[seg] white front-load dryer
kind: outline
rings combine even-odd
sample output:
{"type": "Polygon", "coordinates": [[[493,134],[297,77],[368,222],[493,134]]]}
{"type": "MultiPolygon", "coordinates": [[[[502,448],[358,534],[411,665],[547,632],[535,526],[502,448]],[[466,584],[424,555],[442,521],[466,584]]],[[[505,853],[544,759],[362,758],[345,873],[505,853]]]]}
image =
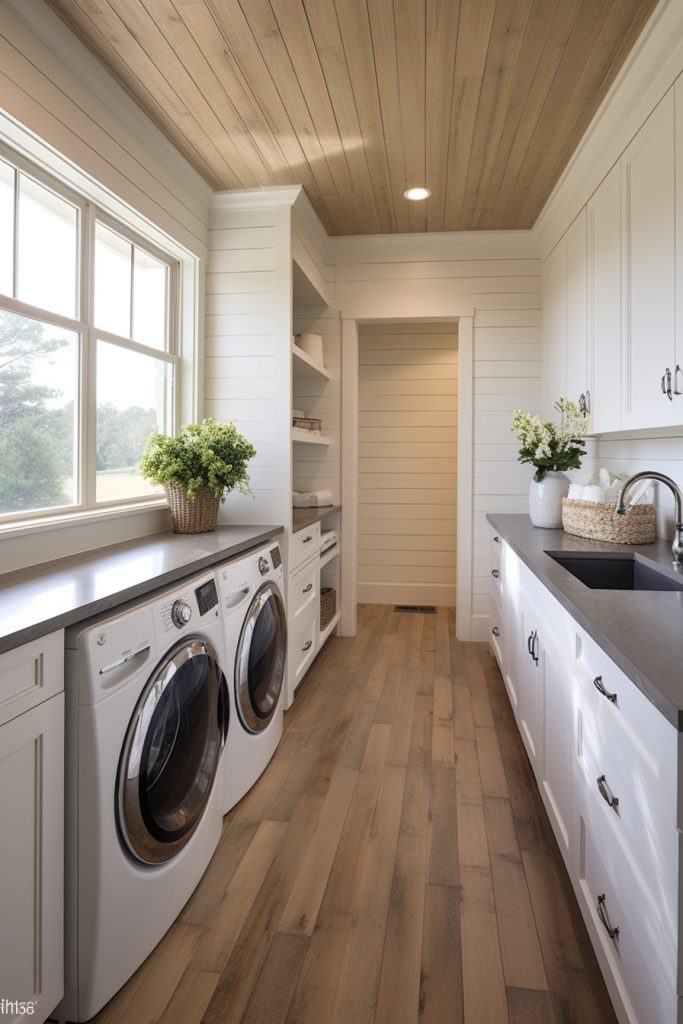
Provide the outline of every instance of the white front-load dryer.
{"type": "Polygon", "coordinates": [[[272,542],[244,557],[218,566],[216,576],[224,621],[226,658],[231,666],[231,724],[223,756],[223,809],[226,814],[256,782],[275,753],[283,732],[285,663],[286,659],[286,619],[283,595],[283,570],[279,544],[272,542]]]}
{"type": "Polygon", "coordinates": [[[224,670],[224,632],[214,573],[205,572],[173,587],[67,630],[66,934],[65,996],[55,1015],[67,1021],[88,1021],[134,973],[167,931],[200,880],[219,841],[222,824],[222,773],[218,770],[229,723],[229,695],[224,670]]]}

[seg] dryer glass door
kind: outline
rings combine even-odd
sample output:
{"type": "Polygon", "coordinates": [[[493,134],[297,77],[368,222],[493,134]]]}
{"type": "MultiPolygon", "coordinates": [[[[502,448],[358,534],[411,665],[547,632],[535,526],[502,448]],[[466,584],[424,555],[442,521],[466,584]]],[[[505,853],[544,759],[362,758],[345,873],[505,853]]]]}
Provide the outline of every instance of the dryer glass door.
{"type": "Polygon", "coordinates": [[[212,646],[201,639],[187,638],[171,652],[149,680],[141,696],[128,729],[119,767],[117,786],[117,804],[119,831],[126,847],[140,862],[155,864],[169,860],[185,846],[200,823],[215,779],[227,729],[228,702],[225,679],[212,646]]]}
{"type": "Polygon", "coordinates": [[[276,584],[271,581],[263,584],[255,595],[250,605],[241,630],[236,657],[235,687],[237,708],[243,725],[249,732],[256,733],[264,731],[274,714],[283,685],[286,651],[286,625],[284,605],[280,592],[276,584]]]}

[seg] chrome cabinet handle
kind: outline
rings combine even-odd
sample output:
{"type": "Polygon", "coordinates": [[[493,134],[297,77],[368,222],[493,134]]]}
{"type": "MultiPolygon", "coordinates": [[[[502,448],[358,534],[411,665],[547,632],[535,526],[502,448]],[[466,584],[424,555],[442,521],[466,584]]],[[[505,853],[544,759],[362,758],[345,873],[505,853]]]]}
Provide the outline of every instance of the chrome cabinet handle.
{"type": "Polygon", "coordinates": [[[606,894],[602,894],[597,897],[597,908],[599,917],[607,932],[610,939],[617,943],[619,934],[619,927],[612,927],[606,907],[606,894]]]}
{"type": "Polygon", "coordinates": [[[587,401],[585,393],[580,393],[578,405],[579,407],[579,412],[582,416],[586,416],[588,412],[587,401]]]}
{"type": "Polygon", "coordinates": [[[497,569],[492,569],[491,571],[491,575],[495,578],[499,578],[501,572],[497,569]]]}
{"type": "Polygon", "coordinates": [[[498,535],[494,535],[493,537],[493,541],[496,543],[500,543],[500,539],[498,535]]]}
{"type": "Polygon", "coordinates": [[[598,788],[602,796],[611,808],[618,812],[619,799],[613,795],[606,781],[606,776],[603,774],[597,778],[597,782],[598,788]]]}
{"type": "Polygon", "coordinates": [[[674,400],[673,399],[672,386],[672,375],[671,370],[667,366],[663,380],[666,384],[665,388],[663,387],[664,392],[670,401],[674,400]]]}
{"type": "Polygon", "coordinates": [[[616,704],[617,700],[617,693],[610,693],[605,687],[602,680],[602,676],[598,676],[593,679],[593,684],[598,691],[607,699],[611,702],[616,704]]]}
{"type": "Polygon", "coordinates": [[[313,540],[313,536],[311,535],[309,535],[304,538],[303,537],[302,543],[307,543],[313,540]]]}
{"type": "Polygon", "coordinates": [[[666,394],[665,378],[665,374],[663,374],[661,378],[660,386],[663,394],[666,394]]]}
{"type": "Polygon", "coordinates": [[[304,645],[302,648],[302,651],[305,652],[309,650],[312,646],[313,642],[312,640],[308,640],[304,645]]]}
{"type": "Polygon", "coordinates": [[[492,633],[495,637],[499,637],[500,635],[500,631],[498,627],[494,626],[492,629],[492,633]]]}
{"type": "Polygon", "coordinates": [[[311,591],[313,587],[313,583],[309,583],[302,591],[303,594],[307,593],[311,591]]]}
{"type": "Polygon", "coordinates": [[[589,416],[591,413],[591,396],[590,389],[586,389],[586,411],[589,416]]]}
{"type": "Polygon", "coordinates": [[[674,371],[673,390],[673,395],[679,395],[683,394],[678,387],[678,375],[682,372],[679,364],[677,363],[674,371]]]}

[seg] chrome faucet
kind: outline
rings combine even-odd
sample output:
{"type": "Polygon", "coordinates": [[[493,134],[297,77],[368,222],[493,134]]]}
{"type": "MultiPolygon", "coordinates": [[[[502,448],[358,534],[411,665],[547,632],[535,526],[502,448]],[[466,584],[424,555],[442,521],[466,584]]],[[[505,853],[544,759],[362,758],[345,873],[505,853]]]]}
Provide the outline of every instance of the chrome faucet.
{"type": "Polygon", "coordinates": [[[651,479],[667,485],[673,493],[675,502],[675,530],[672,544],[673,564],[676,570],[683,571],[683,533],[682,510],[683,499],[679,487],[670,477],[655,471],[641,471],[628,478],[619,489],[615,505],[615,513],[623,516],[627,511],[625,504],[626,493],[635,482],[645,479],[651,479]]]}

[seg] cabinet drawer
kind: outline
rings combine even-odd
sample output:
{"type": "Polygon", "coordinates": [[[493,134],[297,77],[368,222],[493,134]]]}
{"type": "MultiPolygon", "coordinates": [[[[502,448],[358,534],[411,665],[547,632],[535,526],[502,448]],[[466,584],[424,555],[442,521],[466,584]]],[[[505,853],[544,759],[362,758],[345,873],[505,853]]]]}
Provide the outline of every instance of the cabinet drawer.
{"type": "Polygon", "coordinates": [[[295,687],[299,683],[313,660],[317,652],[317,626],[318,608],[317,603],[312,611],[310,618],[304,618],[290,634],[289,654],[291,667],[294,675],[295,687]]]}
{"type": "Polygon", "coordinates": [[[320,523],[317,522],[291,535],[290,548],[289,570],[292,571],[318,553],[320,545],[320,523]]]}
{"type": "Polygon", "coordinates": [[[319,568],[317,560],[309,562],[296,572],[290,575],[289,612],[290,628],[296,629],[296,622],[306,615],[307,610],[311,609],[318,601],[318,588],[319,568]]]}
{"type": "Polygon", "coordinates": [[[624,910],[631,918],[632,926],[640,931],[650,929],[651,943],[660,945],[657,954],[665,966],[670,985],[678,991],[677,964],[678,931],[680,832],[668,820],[659,806],[643,788],[631,762],[624,759],[616,752],[595,746],[601,739],[581,715],[579,731],[580,756],[577,771],[583,775],[577,781],[585,817],[590,823],[594,833],[600,833],[603,857],[621,865],[630,876],[624,910]],[[619,801],[610,807],[609,799],[619,801]]]}
{"type": "Polygon", "coordinates": [[[584,714],[602,748],[620,751],[624,760],[631,764],[634,776],[662,808],[670,822],[680,826],[678,803],[677,766],[678,732],[584,631],[577,629],[578,676],[580,681],[584,714]]]}
{"type": "Polygon", "coordinates": [[[490,626],[490,645],[502,673],[504,673],[504,663],[505,624],[502,609],[503,605],[502,600],[492,593],[491,603],[490,626]]]}
{"type": "Polygon", "coordinates": [[[635,1024],[646,1024],[676,1022],[679,1002],[672,974],[672,961],[676,952],[664,948],[664,938],[657,935],[657,923],[651,918],[652,908],[642,897],[616,847],[611,845],[589,811],[579,814],[579,870],[578,887],[584,915],[588,918],[599,947],[598,955],[603,965],[606,961],[613,985],[617,988],[627,1011],[628,1019],[635,1024]],[[610,936],[608,927],[619,932],[610,936]]]}
{"type": "Polygon", "coordinates": [[[0,655],[0,725],[12,719],[58,693],[64,690],[64,630],[59,630],[0,655]]]}

